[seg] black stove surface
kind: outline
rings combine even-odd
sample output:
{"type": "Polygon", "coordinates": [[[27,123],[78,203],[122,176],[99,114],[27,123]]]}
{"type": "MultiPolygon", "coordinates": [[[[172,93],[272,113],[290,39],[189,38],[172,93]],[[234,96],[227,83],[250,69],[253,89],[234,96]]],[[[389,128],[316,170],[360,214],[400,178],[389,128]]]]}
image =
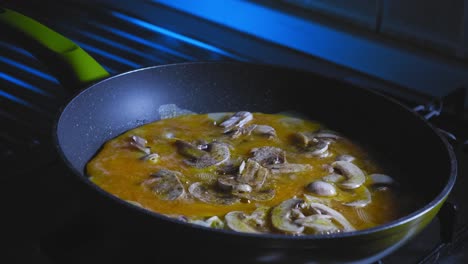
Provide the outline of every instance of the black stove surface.
{"type": "MultiPolygon", "coordinates": [[[[2,38],[0,45],[0,117],[2,128],[0,135],[0,154],[3,172],[0,177],[0,191],[6,213],[2,214],[6,251],[0,258],[5,257],[10,261],[2,263],[105,263],[152,259],[156,262],[175,257],[161,250],[156,255],[150,245],[146,245],[147,251],[136,245],[131,232],[114,232],[120,227],[107,220],[99,219],[93,211],[92,202],[82,193],[81,186],[59,160],[51,140],[54,121],[61,107],[74,92],[62,87],[43,65],[37,61],[27,52],[2,38]]],[[[120,10],[103,7],[68,3],[66,8],[54,2],[54,8],[49,8],[44,0],[41,5],[17,1],[4,5],[34,17],[70,38],[86,50],[112,74],[147,66],[187,61],[232,60],[272,63],[309,70],[340,78],[362,82],[363,77],[352,71],[331,64],[198,19],[161,6],[154,6],[158,13],[158,24],[151,23],[120,10]],[[237,50],[220,45],[224,39],[237,44],[237,50]],[[184,24],[197,28],[184,33],[184,24]],[[269,55],[277,61],[264,59],[269,55]],[[196,36],[195,32],[206,32],[196,36]]],[[[459,141],[453,141],[459,165],[459,177],[441,217],[434,220],[423,232],[401,248],[380,262],[387,263],[468,263],[468,191],[468,155],[463,145],[467,135],[468,123],[452,111],[444,112],[432,119],[434,124],[454,134],[459,141]],[[456,222],[452,216],[454,210],[458,212],[456,222]]],[[[428,102],[426,97],[403,91],[396,86],[383,91],[411,107],[428,102]]],[[[372,80],[362,83],[368,86],[372,80]]],[[[295,263],[293,255],[289,263],[295,263]]],[[[178,256],[178,261],[185,256],[178,256]]]]}

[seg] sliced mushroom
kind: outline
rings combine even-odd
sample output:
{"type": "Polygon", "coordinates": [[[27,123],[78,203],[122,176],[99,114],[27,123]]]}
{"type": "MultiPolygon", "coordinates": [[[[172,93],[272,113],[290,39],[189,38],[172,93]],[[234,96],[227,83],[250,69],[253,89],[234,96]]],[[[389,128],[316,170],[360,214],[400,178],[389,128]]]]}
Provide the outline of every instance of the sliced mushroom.
{"type": "Polygon", "coordinates": [[[331,199],[331,198],[322,197],[318,197],[310,195],[304,193],[303,195],[306,203],[308,204],[311,203],[319,203],[324,204],[328,206],[330,205],[331,199]]]}
{"type": "Polygon", "coordinates": [[[153,163],[153,164],[158,162],[159,161],[159,157],[161,157],[156,153],[150,153],[152,154],[148,154],[142,157],[141,160],[151,162],[149,163],[153,163]]]}
{"type": "Polygon", "coordinates": [[[225,175],[227,176],[220,176],[218,179],[218,185],[222,190],[229,191],[234,195],[241,198],[248,200],[259,201],[267,201],[273,199],[275,195],[275,191],[272,189],[259,190],[255,190],[248,184],[239,182],[235,176],[231,176],[225,175]]]}
{"type": "Polygon", "coordinates": [[[149,147],[146,147],[147,141],[147,140],[138,136],[134,135],[133,135],[129,138],[131,138],[130,146],[131,145],[135,147],[141,151],[149,155],[151,152],[149,147]]]}
{"type": "Polygon", "coordinates": [[[351,162],[355,160],[355,157],[351,156],[352,155],[343,154],[341,155],[340,155],[336,157],[336,161],[342,161],[351,162]]]}
{"type": "Polygon", "coordinates": [[[365,176],[361,169],[352,163],[344,161],[336,161],[332,163],[333,168],[348,179],[337,184],[342,188],[347,189],[354,189],[360,187],[365,181],[365,176]]]}
{"type": "Polygon", "coordinates": [[[337,211],[323,204],[319,203],[311,202],[312,203],[308,203],[311,208],[318,210],[323,213],[329,215],[342,226],[344,231],[354,231],[355,229],[343,215],[337,211]]]}
{"type": "Polygon", "coordinates": [[[342,175],[336,173],[332,173],[332,174],[327,175],[323,177],[322,176],[322,180],[327,181],[325,182],[336,183],[344,180],[347,178],[342,175]]]}
{"type": "Polygon", "coordinates": [[[333,167],[329,164],[323,164],[322,167],[322,169],[329,173],[333,173],[334,171],[333,167]]]}
{"type": "Polygon", "coordinates": [[[268,214],[270,210],[270,208],[266,206],[260,206],[251,214],[247,216],[248,219],[254,222],[257,228],[261,227],[265,227],[267,219],[268,214]]]}
{"type": "Polygon", "coordinates": [[[206,155],[206,151],[201,150],[194,145],[188,142],[181,140],[176,140],[175,143],[179,153],[184,156],[188,158],[196,160],[197,159],[199,159],[205,155],[206,155]]]}
{"type": "Polygon", "coordinates": [[[274,164],[266,166],[268,167],[273,174],[286,173],[296,173],[301,172],[308,171],[312,169],[312,166],[308,164],[298,164],[288,163],[285,163],[281,164],[274,164]]]}
{"type": "Polygon", "coordinates": [[[233,175],[238,173],[239,171],[240,165],[242,164],[243,160],[240,158],[234,159],[232,158],[230,159],[219,166],[217,168],[217,173],[223,175],[233,175]]]}
{"type": "Polygon", "coordinates": [[[335,233],[340,231],[338,227],[331,221],[332,216],[326,215],[315,214],[302,218],[297,219],[293,222],[302,226],[310,228],[314,230],[316,234],[326,234],[335,233]]]}
{"type": "Polygon", "coordinates": [[[214,166],[217,166],[226,162],[230,159],[230,150],[228,145],[224,143],[218,142],[212,142],[209,146],[209,155],[213,158],[215,162],[214,166]]]}
{"type": "Polygon", "coordinates": [[[188,142],[181,140],[177,140],[175,143],[178,149],[179,153],[189,158],[189,160],[185,160],[186,163],[194,167],[199,168],[204,168],[212,166],[216,166],[224,163],[230,159],[230,153],[229,146],[226,144],[218,142],[214,142],[209,144],[208,151],[201,150],[200,148],[188,142]]]}
{"type": "Polygon", "coordinates": [[[331,130],[321,129],[320,129],[318,130],[313,132],[309,134],[308,135],[309,138],[328,139],[336,140],[341,138],[343,137],[336,132],[331,130]]]}
{"type": "Polygon", "coordinates": [[[269,171],[258,163],[252,159],[248,159],[246,163],[245,161],[245,166],[241,165],[243,168],[240,173],[237,179],[240,183],[244,183],[248,184],[256,189],[260,189],[262,187],[266,180],[269,175],[269,171]]]}
{"type": "Polygon", "coordinates": [[[326,157],[329,155],[328,150],[329,144],[331,143],[330,139],[317,137],[317,134],[314,132],[298,132],[293,135],[293,139],[298,146],[306,152],[305,155],[309,157],[326,157]]]}
{"type": "Polygon", "coordinates": [[[233,131],[232,135],[231,133],[231,138],[237,138],[241,136],[249,136],[253,134],[253,135],[264,136],[270,139],[275,138],[276,138],[276,131],[273,127],[266,125],[262,125],[252,124],[252,125],[241,127],[233,131]]]}
{"type": "Polygon", "coordinates": [[[269,208],[265,206],[261,206],[249,215],[243,212],[235,211],[228,213],[225,217],[226,222],[229,228],[235,231],[241,232],[256,233],[260,233],[268,231],[266,224],[269,208]]]}
{"type": "Polygon", "coordinates": [[[161,169],[156,173],[151,175],[151,178],[143,182],[143,184],[149,187],[160,199],[165,200],[174,200],[184,195],[185,191],[183,186],[179,179],[183,175],[179,172],[165,169],[161,169]]]}
{"type": "Polygon", "coordinates": [[[264,166],[266,165],[277,164],[281,164],[286,162],[286,155],[285,151],[279,148],[275,147],[266,146],[266,147],[253,148],[251,151],[252,157],[251,159],[255,160],[255,161],[264,166]]]}
{"type": "MultiPolygon", "coordinates": [[[[297,145],[301,147],[306,148],[310,146],[311,144],[319,142],[324,142],[329,143],[331,139],[332,140],[336,140],[342,137],[337,134],[338,133],[328,130],[316,130],[318,131],[310,132],[300,132],[296,133],[293,135],[293,139],[297,145]]],[[[323,144],[321,143],[322,148],[323,148],[323,144]]]]}
{"type": "Polygon", "coordinates": [[[314,139],[310,141],[314,143],[310,144],[309,145],[306,149],[306,151],[307,151],[305,155],[309,157],[320,157],[325,156],[328,149],[329,142],[319,139],[314,139]]]}
{"type": "Polygon", "coordinates": [[[252,192],[252,187],[250,185],[246,184],[238,184],[233,187],[233,193],[242,193],[240,194],[248,193],[252,192]]]}
{"type": "Polygon", "coordinates": [[[231,133],[231,138],[237,138],[241,136],[249,136],[254,131],[257,126],[258,125],[254,124],[253,125],[241,127],[233,131],[232,135],[231,133]]]}
{"type": "Polygon", "coordinates": [[[235,188],[233,187],[239,184],[239,183],[236,179],[236,177],[234,176],[228,175],[218,176],[217,183],[219,188],[225,191],[231,191],[235,188]]]}
{"type": "Polygon", "coordinates": [[[225,217],[226,223],[228,227],[232,230],[239,232],[254,233],[261,233],[251,225],[249,220],[250,220],[244,212],[238,211],[234,211],[226,214],[225,217]]]}
{"type": "Polygon", "coordinates": [[[312,182],[306,186],[307,191],[308,191],[320,196],[327,196],[325,197],[335,196],[337,193],[335,187],[331,184],[324,181],[317,180],[317,181],[312,182]]]}
{"type": "Polygon", "coordinates": [[[359,199],[352,202],[344,203],[344,205],[354,207],[361,208],[367,206],[372,201],[371,196],[371,192],[370,194],[369,190],[364,186],[359,187],[361,188],[355,189],[355,191],[358,195],[360,197],[359,199]]]}
{"type": "Polygon", "coordinates": [[[303,203],[303,200],[294,198],[282,202],[282,203],[275,207],[273,209],[271,213],[271,219],[273,227],[279,230],[284,232],[297,234],[303,232],[304,227],[293,222],[295,221],[291,217],[291,211],[299,206],[303,203]]]}
{"type": "Polygon", "coordinates": [[[307,132],[296,132],[298,133],[294,133],[292,136],[293,141],[299,146],[304,148],[308,146],[309,142],[311,139],[308,137],[307,132]]]}
{"type": "Polygon", "coordinates": [[[235,129],[242,127],[247,123],[253,119],[253,117],[252,113],[245,111],[241,111],[236,113],[220,124],[221,127],[224,127],[224,133],[227,133],[232,131],[235,129]]]}
{"type": "Polygon", "coordinates": [[[219,188],[225,191],[231,191],[234,193],[247,193],[252,191],[252,187],[250,185],[238,182],[235,176],[225,175],[221,176],[219,176],[217,181],[218,185],[219,188]]]}
{"type": "Polygon", "coordinates": [[[192,184],[189,188],[189,193],[196,198],[206,203],[213,204],[219,204],[228,205],[236,203],[240,201],[240,199],[236,197],[229,193],[218,192],[212,188],[201,183],[197,182],[192,184]]]}
{"type": "Polygon", "coordinates": [[[254,129],[253,128],[253,133],[259,135],[266,136],[269,138],[275,138],[276,136],[276,131],[273,127],[266,125],[256,125],[254,129]]]}

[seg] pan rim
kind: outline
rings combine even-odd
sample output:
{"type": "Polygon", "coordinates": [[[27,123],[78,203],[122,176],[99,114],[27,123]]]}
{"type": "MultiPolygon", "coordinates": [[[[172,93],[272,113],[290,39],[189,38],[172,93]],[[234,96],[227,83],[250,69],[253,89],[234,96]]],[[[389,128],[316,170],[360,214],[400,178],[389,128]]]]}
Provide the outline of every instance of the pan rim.
{"type": "Polygon", "coordinates": [[[86,179],[84,175],[73,167],[63,152],[59,142],[57,130],[63,113],[72,102],[83,93],[107,81],[118,77],[136,72],[168,67],[178,67],[190,65],[215,64],[226,65],[243,65],[258,66],[273,69],[283,69],[306,74],[313,74],[333,81],[344,82],[338,79],[299,69],[260,63],[229,61],[198,61],[194,62],[183,62],[159,65],[146,67],[125,72],[108,77],[76,92],[60,108],[54,121],[52,136],[54,146],[61,159],[76,178],[77,177],[88,186],[101,195],[119,204],[155,218],[161,220],[184,225],[188,227],[230,236],[236,236],[279,240],[310,241],[331,240],[345,238],[365,237],[370,240],[374,237],[368,235],[395,229],[399,226],[409,223],[420,218],[432,210],[438,205],[442,205],[450,193],[456,181],[457,175],[457,162],[455,153],[453,148],[445,137],[427,120],[400,102],[375,90],[368,88],[346,83],[349,86],[372,94],[390,102],[408,112],[421,121],[421,125],[426,125],[437,137],[444,145],[450,161],[450,170],[448,179],[443,188],[434,199],[409,214],[381,225],[366,229],[326,235],[312,235],[296,236],[281,234],[257,234],[238,232],[230,230],[218,229],[211,228],[189,223],[178,220],[153,211],[148,210],[129,203],[109,193],[90,181],[86,179]]]}

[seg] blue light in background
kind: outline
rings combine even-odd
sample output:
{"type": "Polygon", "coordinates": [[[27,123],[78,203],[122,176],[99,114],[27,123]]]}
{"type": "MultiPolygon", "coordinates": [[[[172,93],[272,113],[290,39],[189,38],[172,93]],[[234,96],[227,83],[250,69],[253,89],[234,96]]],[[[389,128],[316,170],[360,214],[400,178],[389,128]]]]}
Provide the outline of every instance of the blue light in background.
{"type": "Polygon", "coordinates": [[[348,30],[315,20],[313,16],[307,18],[292,15],[277,9],[271,8],[256,1],[222,0],[207,0],[197,1],[175,0],[152,0],[152,2],[172,8],[240,32],[289,48],[374,77],[432,96],[443,96],[455,88],[468,83],[467,66],[436,56],[430,56],[425,52],[420,52],[396,44],[392,41],[385,41],[384,38],[370,34],[359,34],[355,31],[348,30]]]}
{"type": "Polygon", "coordinates": [[[160,45],[157,44],[131,34],[111,27],[99,24],[98,23],[97,27],[105,30],[114,34],[128,39],[136,42],[162,51],[169,54],[189,60],[195,60],[195,58],[191,56],[182,53],[171,49],[164,46],[160,45]]]}
{"type": "Polygon", "coordinates": [[[141,20],[139,19],[128,16],[116,11],[111,11],[111,14],[116,17],[127,21],[134,24],[158,33],[163,34],[190,44],[208,50],[212,52],[218,53],[227,57],[233,58],[239,60],[245,61],[245,59],[240,57],[236,55],[211,45],[189,37],[174,32],[155,25],[141,20]]]}
{"type": "Polygon", "coordinates": [[[34,56],[32,54],[25,50],[12,45],[7,43],[1,42],[0,41],[0,46],[1,46],[5,48],[9,49],[25,56],[32,58],[34,58],[34,56]]]}
{"type": "Polygon", "coordinates": [[[116,61],[122,64],[124,64],[133,68],[141,68],[142,66],[138,64],[128,60],[115,55],[110,53],[94,47],[78,41],[75,41],[79,46],[85,50],[88,50],[95,53],[108,58],[112,60],[116,61]]]}
{"type": "Polygon", "coordinates": [[[34,86],[24,81],[20,80],[16,78],[0,72],[0,78],[19,86],[20,86],[36,93],[49,97],[53,97],[55,96],[34,86]]]}
{"type": "Polygon", "coordinates": [[[86,36],[91,39],[95,40],[108,45],[112,47],[117,48],[121,50],[126,51],[135,55],[145,58],[151,58],[151,59],[162,63],[163,61],[160,59],[155,57],[150,54],[143,52],[140,51],[114,41],[86,31],[82,30],[74,30],[76,31],[80,34],[86,36]]]}
{"type": "Polygon", "coordinates": [[[43,72],[23,64],[4,57],[0,56],[0,62],[3,62],[12,66],[20,69],[29,73],[31,73],[42,78],[51,82],[59,84],[58,83],[58,81],[52,76],[43,72]]]}
{"type": "Polygon", "coordinates": [[[359,50],[351,52],[343,46],[350,44],[342,40],[338,30],[331,29],[318,23],[305,22],[297,16],[296,16],[267,7],[254,1],[246,1],[230,0],[218,1],[214,0],[196,1],[174,0],[153,0],[153,2],[166,5],[203,18],[222,25],[256,37],[295,49],[307,52],[312,51],[315,56],[327,59],[340,56],[346,57],[346,60],[361,55],[356,54],[359,50]]]}
{"type": "Polygon", "coordinates": [[[34,108],[30,103],[26,101],[8,93],[4,91],[0,90],[0,96],[5,98],[11,101],[13,101],[22,105],[32,108],[34,108]]]}

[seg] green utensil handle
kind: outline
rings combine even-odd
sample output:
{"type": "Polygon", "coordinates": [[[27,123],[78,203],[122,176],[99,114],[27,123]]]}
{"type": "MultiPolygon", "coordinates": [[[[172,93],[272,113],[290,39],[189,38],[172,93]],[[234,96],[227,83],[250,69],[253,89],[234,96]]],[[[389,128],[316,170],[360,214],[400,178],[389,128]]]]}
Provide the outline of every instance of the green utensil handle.
{"type": "Polygon", "coordinates": [[[0,7],[0,38],[11,40],[15,42],[33,54],[38,59],[48,67],[50,71],[60,82],[64,86],[71,89],[84,87],[109,76],[108,72],[86,52],[70,40],[32,19],[14,11],[0,7]]]}

